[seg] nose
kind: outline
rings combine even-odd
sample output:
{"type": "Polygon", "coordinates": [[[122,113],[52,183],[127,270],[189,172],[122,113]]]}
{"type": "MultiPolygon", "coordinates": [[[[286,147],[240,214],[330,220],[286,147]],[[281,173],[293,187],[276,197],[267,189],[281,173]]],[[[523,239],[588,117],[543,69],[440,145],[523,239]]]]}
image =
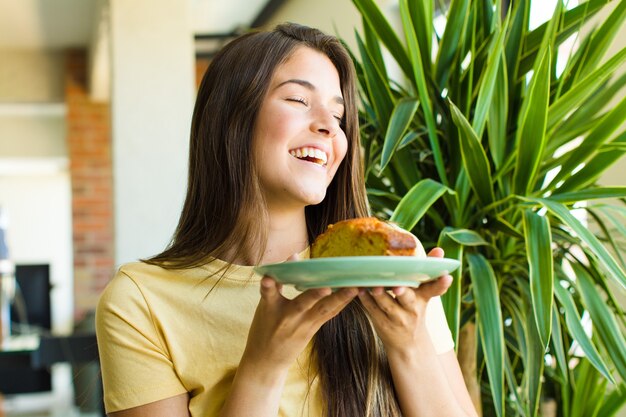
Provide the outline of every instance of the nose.
{"type": "Polygon", "coordinates": [[[325,109],[318,109],[315,114],[311,122],[311,130],[316,133],[321,134],[328,137],[334,137],[339,129],[339,122],[335,117],[329,110],[325,109]]]}

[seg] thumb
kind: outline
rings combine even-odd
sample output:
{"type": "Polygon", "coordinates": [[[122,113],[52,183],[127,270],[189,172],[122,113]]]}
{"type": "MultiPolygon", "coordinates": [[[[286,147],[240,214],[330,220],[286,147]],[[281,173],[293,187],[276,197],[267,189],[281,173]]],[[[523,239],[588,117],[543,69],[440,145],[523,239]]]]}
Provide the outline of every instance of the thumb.
{"type": "Polygon", "coordinates": [[[300,259],[299,254],[297,253],[295,253],[291,255],[285,260],[288,261],[296,261],[300,259]]]}
{"type": "Polygon", "coordinates": [[[421,284],[415,292],[424,299],[429,300],[430,298],[442,295],[446,292],[452,283],[453,279],[451,275],[444,275],[428,283],[421,284]]]}
{"type": "Polygon", "coordinates": [[[264,276],[260,283],[260,288],[261,298],[267,301],[271,302],[281,297],[280,288],[281,290],[281,285],[277,283],[274,279],[268,276],[264,276]]]}
{"type": "Polygon", "coordinates": [[[436,247],[432,249],[428,254],[429,257],[440,257],[438,258],[444,257],[444,253],[443,249],[439,247],[436,247]]]}

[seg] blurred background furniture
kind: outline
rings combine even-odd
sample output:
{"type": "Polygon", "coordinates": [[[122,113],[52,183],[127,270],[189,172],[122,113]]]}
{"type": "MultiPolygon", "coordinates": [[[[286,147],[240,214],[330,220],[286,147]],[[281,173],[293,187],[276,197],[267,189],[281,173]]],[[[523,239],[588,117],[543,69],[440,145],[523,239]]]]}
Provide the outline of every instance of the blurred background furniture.
{"type": "Polygon", "coordinates": [[[58,363],[67,363],[72,366],[75,404],[81,411],[99,411],[104,415],[97,345],[93,322],[93,314],[88,315],[76,325],[74,333],[66,335],[57,335],[51,333],[50,278],[49,264],[35,264],[31,265],[16,265],[15,272],[17,287],[11,314],[12,320],[12,334],[0,345],[0,394],[9,395],[52,391],[52,382],[51,367],[58,363]]]}
{"type": "MultiPolygon", "coordinates": [[[[15,266],[16,289],[15,300],[11,308],[12,330],[13,335],[30,334],[42,334],[49,333],[51,329],[50,280],[49,265],[45,264],[15,266]]],[[[50,369],[41,367],[36,368],[19,366],[15,368],[10,366],[11,358],[18,357],[17,364],[21,364],[23,360],[28,361],[30,357],[30,352],[11,352],[8,359],[0,362],[0,391],[4,394],[12,394],[48,391],[52,390],[50,369]]]]}

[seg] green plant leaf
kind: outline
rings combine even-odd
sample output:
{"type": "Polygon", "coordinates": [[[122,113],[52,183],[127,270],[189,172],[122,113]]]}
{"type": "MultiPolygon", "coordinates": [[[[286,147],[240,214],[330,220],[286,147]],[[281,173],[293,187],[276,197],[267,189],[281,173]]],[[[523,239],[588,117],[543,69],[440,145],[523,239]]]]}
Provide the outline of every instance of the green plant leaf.
{"type": "Polygon", "coordinates": [[[424,71],[427,78],[430,77],[431,72],[428,63],[431,63],[431,47],[433,40],[433,1],[411,1],[407,3],[408,7],[408,11],[415,31],[415,36],[420,47],[421,56],[421,60],[424,65],[424,71]]]}
{"type": "MultiPolygon", "coordinates": [[[[541,383],[545,361],[544,359],[547,343],[544,342],[536,326],[537,322],[528,317],[526,330],[529,343],[528,349],[526,352],[527,357],[526,366],[528,397],[528,411],[527,415],[531,417],[536,417],[538,411],[540,399],[541,383]]],[[[550,333],[547,334],[549,338],[550,333]]]]}
{"type": "Polygon", "coordinates": [[[551,131],[561,122],[565,119],[568,114],[598,90],[602,83],[612,76],[615,72],[626,60],[626,48],[623,48],[609,59],[604,64],[588,75],[569,90],[550,106],[548,116],[547,129],[551,131]]]}
{"type": "Polygon", "coordinates": [[[419,105],[419,102],[413,98],[404,98],[398,101],[391,115],[391,119],[389,123],[385,137],[381,159],[381,164],[380,171],[384,170],[387,166],[410,124],[413,119],[419,105]]]}
{"type": "Polygon", "coordinates": [[[437,53],[435,79],[440,89],[443,89],[448,79],[453,61],[463,59],[458,56],[457,47],[462,41],[469,14],[469,0],[452,0],[450,6],[447,17],[447,23],[437,53]]]}
{"type": "MultiPolygon", "coordinates": [[[[589,0],[572,9],[565,12],[563,18],[563,26],[557,34],[555,47],[559,45],[580,28],[583,23],[588,20],[604,6],[612,0],[589,0]]],[[[535,60],[549,23],[548,21],[527,34],[525,38],[524,47],[524,54],[520,59],[519,70],[518,75],[521,76],[531,69],[535,60]]]]}
{"type": "Polygon", "coordinates": [[[514,178],[514,193],[525,195],[533,188],[540,162],[542,158],[546,140],[545,131],[550,89],[550,52],[549,47],[543,56],[530,84],[528,96],[521,111],[518,123],[519,128],[516,140],[517,154],[514,178]]]}
{"type": "Polygon", "coordinates": [[[603,109],[607,103],[612,102],[613,98],[621,92],[623,87],[626,86],[626,72],[616,79],[600,84],[596,92],[587,100],[583,103],[560,125],[558,130],[552,132],[548,149],[547,147],[548,152],[553,152],[567,142],[572,140],[582,135],[594,127],[601,118],[599,115],[599,109],[603,109]]]}
{"type": "Polygon", "coordinates": [[[616,232],[610,231],[604,218],[594,210],[587,206],[586,210],[593,222],[600,231],[601,232],[596,232],[596,236],[602,240],[603,237],[606,244],[604,245],[612,249],[622,269],[626,269],[626,263],[621,253],[626,253],[626,250],[624,250],[613,236],[616,235],[616,238],[619,238],[618,232],[621,231],[623,237],[626,237],[626,226],[622,226],[619,222],[615,223],[615,221],[610,214],[605,213],[602,209],[602,212],[609,221],[615,224],[616,228],[616,232]],[[603,236],[599,236],[602,232],[603,236]]]}
{"type": "Polygon", "coordinates": [[[616,415],[620,410],[623,410],[623,408],[626,403],[626,385],[622,383],[618,385],[616,389],[606,395],[600,409],[598,411],[597,416],[606,417],[612,417],[616,415]]]}
{"type": "MultiPolygon", "coordinates": [[[[565,381],[569,379],[568,375],[569,371],[568,362],[566,358],[565,350],[563,342],[563,333],[561,327],[560,314],[556,303],[553,303],[552,324],[552,332],[551,336],[552,346],[551,350],[553,353],[556,359],[561,378],[565,381]]],[[[578,323],[580,326],[580,321],[578,323]]]]}
{"type": "Polygon", "coordinates": [[[551,188],[563,179],[570,175],[573,170],[580,164],[585,161],[599,149],[624,122],[626,111],[626,97],[611,110],[607,113],[584,139],[580,145],[568,153],[569,156],[562,165],[561,169],[547,188],[551,188]]]}
{"type": "Polygon", "coordinates": [[[626,186],[618,186],[614,187],[600,187],[565,193],[555,194],[547,198],[549,200],[565,204],[571,204],[582,201],[587,201],[596,199],[615,198],[626,198],[626,186]]]}
{"type": "Polygon", "coordinates": [[[400,0],[400,7],[403,26],[410,58],[413,70],[412,76],[417,89],[427,127],[430,144],[432,151],[436,169],[440,180],[446,186],[449,184],[445,166],[442,158],[441,149],[436,131],[436,125],[432,110],[430,98],[425,76],[424,67],[421,56],[420,46],[417,39],[415,29],[410,16],[408,0],[400,0]]]}
{"type": "Polygon", "coordinates": [[[601,403],[613,386],[600,389],[612,375],[618,380],[613,359],[595,327],[592,336],[586,336],[579,320],[587,305],[574,278],[564,275],[562,263],[578,261],[598,288],[594,289],[617,321],[626,325],[626,312],[619,310],[609,285],[616,281],[621,292],[626,284],[624,256],[612,255],[626,251],[626,226],[620,225],[626,209],[603,215],[598,204],[600,198],[624,198],[622,187],[598,187],[598,176],[626,153],[626,132],[614,126],[624,109],[606,105],[625,92],[626,75],[619,75],[626,61],[626,51],[611,52],[607,62],[589,60],[595,42],[602,47],[614,27],[593,31],[596,41],[586,35],[569,54],[556,53],[560,45],[609,0],[586,0],[573,10],[564,10],[566,2],[558,2],[553,18],[537,30],[528,31],[531,0],[508,2],[450,0],[443,35],[428,17],[432,5],[424,0],[400,0],[394,31],[379,11],[376,0],[354,0],[369,10],[364,18],[364,58],[358,57],[357,73],[362,100],[360,115],[371,211],[384,218],[398,219],[428,246],[439,244],[449,256],[462,260],[463,267],[442,299],[448,322],[458,347],[458,332],[465,322],[477,322],[480,335],[477,375],[481,385],[484,414],[534,415],[538,398],[554,390],[559,396],[562,416],[572,417],[574,389],[599,399],[596,404],[582,405],[574,411],[585,413],[584,417],[601,417],[601,403]],[[568,282],[569,310],[542,279],[551,261],[558,287],[568,282]],[[569,206],[578,207],[580,201],[590,201],[585,208],[601,228],[594,235],[570,212],[569,206]],[[420,102],[412,118],[391,115],[402,100],[416,100],[420,102]],[[584,355],[594,359],[593,369],[584,370],[571,344],[585,343],[584,355]],[[557,367],[543,365],[544,353],[556,357],[557,367]],[[385,105],[381,100],[388,100],[387,117],[378,117],[385,105]],[[437,57],[427,52],[431,36],[437,57]],[[485,314],[500,325],[485,326],[485,314]],[[502,41],[502,53],[498,57],[493,53],[502,41]],[[560,179],[550,182],[566,163],[560,179]],[[542,97],[543,109],[532,103],[542,97]],[[589,149],[575,149],[588,140],[589,149]],[[389,77],[396,66],[400,76],[389,77]],[[498,339],[499,347],[492,350],[493,341],[498,339]],[[563,57],[566,69],[560,72],[563,57]],[[588,381],[599,382],[595,388],[588,381]]]}
{"type": "Polygon", "coordinates": [[[463,256],[464,250],[463,246],[449,237],[450,228],[444,228],[440,234],[437,246],[443,249],[446,257],[459,260],[461,263],[460,267],[452,273],[453,279],[452,284],[441,298],[449,327],[455,344],[455,349],[459,348],[460,315],[461,305],[461,295],[462,283],[461,278],[463,275],[463,256]]]}
{"type": "Polygon", "coordinates": [[[391,161],[391,165],[395,174],[398,176],[402,183],[402,189],[396,182],[397,192],[404,192],[410,189],[421,179],[421,175],[418,169],[412,154],[407,148],[395,151],[394,157],[391,161]]]}
{"type": "Polygon", "coordinates": [[[590,73],[602,59],[622,25],[626,16],[626,2],[622,1],[618,1],[616,6],[611,13],[608,18],[603,19],[603,24],[595,28],[590,40],[589,52],[585,57],[580,72],[580,76],[584,77],[590,73]]]}
{"type": "MultiPolygon", "coordinates": [[[[505,372],[506,380],[509,386],[514,387],[519,386],[515,378],[514,373],[512,367],[511,361],[507,352],[505,350],[505,372]]],[[[524,416],[524,409],[521,407],[524,403],[520,396],[520,392],[516,389],[510,391],[513,398],[511,402],[517,411],[517,415],[524,416]]]]}
{"type": "Polygon", "coordinates": [[[602,401],[602,397],[605,391],[605,387],[606,381],[599,380],[599,374],[591,367],[589,361],[582,357],[577,368],[578,374],[574,380],[573,403],[571,408],[570,415],[574,417],[578,417],[597,416],[597,410],[602,401]]]}
{"type": "Polygon", "coordinates": [[[436,201],[446,192],[454,192],[442,184],[430,179],[426,179],[420,181],[412,187],[399,203],[393,213],[390,220],[406,230],[412,230],[418,222],[432,205],[436,201]]]}
{"type": "Polygon", "coordinates": [[[535,199],[533,200],[547,208],[552,214],[559,218],[572,229],[597,257],[603,266],[609,271],[611,276],[623,287],[626,288],[626,276],[624,272],[606,249],[590,231],[574,217],[564,205],[545,199],[535,199]]]}
{"type": "Polygon", "coordinates": [[[608,144],[615,145],[615,148],[600,152],[589,160],[584,167],[566,180],[562,185],[558,186],[558,193],[564,193],[583,188],[596,181],[603,172],[626,153],[626,149],[620,149],[619,145],[626,145],[626,131],[608,144]]]}
{"type": "Polygon", "coordinates": [[[398,146],[398,149],[401,149],[410,144],[414,141],[427,133],[426,131],[416,131],[412,130],[408,132],[407,132],[401,140],[398,146]]]}
{"type": "Polygon", "coordinates": [[[523,239],[524,235],[517,229],[506,220],[500,216],[496,216],[493,220],[494,228],[499,231],[513,237],[523,239]]]}
{"type": "Polygon", "coordinates": [[[614,227],[617,232],[621,233],[622,236],[626,236],[626,225],[622,224],[623,219],[626,215],[626,211],[624,208],[618,207],[611,205],[601,205],[599,207],[605,217],[612,223],[614,227]],[[616,216],[611,213],[614,211],[618,212],[616,216]],[[619,212],[621,208],[621,213],[619,212]]]}
{"type": "Polygon", "coordinates": [[[594,286],[592,279],[580,264],[574,263],[571,265],[576,274],[578,286],[586,308],[588,310],[596,331],[606,350],[615,365],[616,369],[622,380],[626,380],[626,341],[614,316],[603,299],[601,298],[596,286],[594,286]]]}
{"type": "Polygon", "coordinates": [[[368,90],[371,97],[371,104],[376,114],[377,121],[381,130],[386,130],[389,122],[389,119],[393,109],[393,97],[389,88],[388,82],[384,79],[371,59],[365,45],[357,33],[356,38],[362,59],[365,78],[368,90]]]}
{"type": "Polygon", "coordinates": [[[387,191],[370,188],[367,188],[367,194],[370,195],[387,198],[393,201],[395,201],[400,202],[401,198],[395,194],[387,191]]]}
{"type": "Polygon", "coordinates": [[[528,23],[529,17],[530,1],[520,1],[512,3],[513,11],[511,23],[511,27],[509,31],[505,49],[507,68],[509,89],[513,90],[518,78],[517,73],[521,55],[523,48],[523,40],[527,32],[528,23]]]}
{"type": "Polygon", "coordinates": [[[564,310],[564,314],[568,330],[572,335],[582,350],[593,365],[604,377],[613,382],[614,380],[608,368],[592,341],[587,334],[582,324],[582,321],[570,292],[563,287],[559,282],[554,286],[555,294],[561,306],[564,310]]]}
{"type": "Polygon", "coordinates": [[[381,41],[387,48],[407,77],[411,77],[413,72],[412,66],[404,47],[389,23],[373,0],[352,0],[362,16],[368,21],[369,25],[376,33],[381,41]]]}
{"type": "Polygon", "coordinates": [[[543,349],[547,348],[551,333],[553,293],[553,259],[551,246],[552,240],[549,221],[546,216],[539,215],[528,209],[524,213],[524,227],[527,259],[529,263],[530,281],[530,288],[534,318],[536,323],[538,333],[543,349]]]}
{"type": "Polygon", "coordinates": [[[480,234],[472,230],[467,229],[463,229],[447,228],[446,234],[449,238],[461,245],[466,246],[474,246],[489,245],[480,234]]]}
{"type": "Polygon", "coordinates": [[[481,254],[468,254],[469,272],[472,284],[472,293],[476,303],[478,328],[485,358],[495,409],[498,417],[504,417],[504,340],[502,316],[499,293],[496,276],[489,262],[481,254]]]}
{"type": "Polygon", "coordinates": [[[507,70],[505,58],[503,55],[501,61],[496,77],[496,83],[491,105],[489,106],[488,125],[488,133],[489,149],[495,168],[498,169],[502,164],[506,150],[507,136],[508,100],[507,70]]]}
{"type": "Polygon", "coordinates": [[[363,18],[363,31],[365,38],[365,46],[368,52],[372,62],[378,69],[379,73],[383,75],[384,79],[388,79],[387,70],[378,39],[375,33],[373,28],[371,28],[367,19],[363,18]]]}
{"type": "Polygon", "coordinates": [[[479,139],[467,120],[456,106],[450,100],[449,103],[453,120],[459,131],[463,164],[467,173],[471,185],[483,205],[485,206],[493,202],[495,199],[492,186],[493,182],[488,159],[480,143],[479,139]]]}
{"type": "Polygon", "coordinates": [[[498,78],[498,73],[501,63],[505,37],[508,24],[508,18],[505,22],[498,35],[495,39],[488,55],[487,66],[482,78],[478,92],[478,96],[474,114],[473,122],[472,126],[478,137],[482,137],[483,131],[489,110],[493,105],[492,99],[498,78]]]}

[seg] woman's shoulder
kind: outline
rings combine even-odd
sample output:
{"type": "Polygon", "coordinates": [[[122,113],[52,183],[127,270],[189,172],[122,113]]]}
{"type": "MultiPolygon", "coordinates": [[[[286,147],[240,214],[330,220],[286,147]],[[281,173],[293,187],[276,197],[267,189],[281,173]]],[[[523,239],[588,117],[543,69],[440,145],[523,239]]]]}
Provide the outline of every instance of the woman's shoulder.
{"type": "Polygon", "coordinates": [[[127,302],[134,298],[143,298],[145,292],[150,290],[150,288],[163,286],[172,281],[175,275],[173,271],[154,265],[143,262],[132,262],[121,265],[113,275],[112,279],[108,282],[100,298],[100,303],[116,302],[127,302]]]}
{"type": "Polygon", "coordinates": [[[160,266],[141,261],[136,261],[123,264],[119,267],[116,276],[122,274],[133,276],[143,276],[147,275],[151,276],[156,275],[166,274],[169,270],[160,266]]]}

